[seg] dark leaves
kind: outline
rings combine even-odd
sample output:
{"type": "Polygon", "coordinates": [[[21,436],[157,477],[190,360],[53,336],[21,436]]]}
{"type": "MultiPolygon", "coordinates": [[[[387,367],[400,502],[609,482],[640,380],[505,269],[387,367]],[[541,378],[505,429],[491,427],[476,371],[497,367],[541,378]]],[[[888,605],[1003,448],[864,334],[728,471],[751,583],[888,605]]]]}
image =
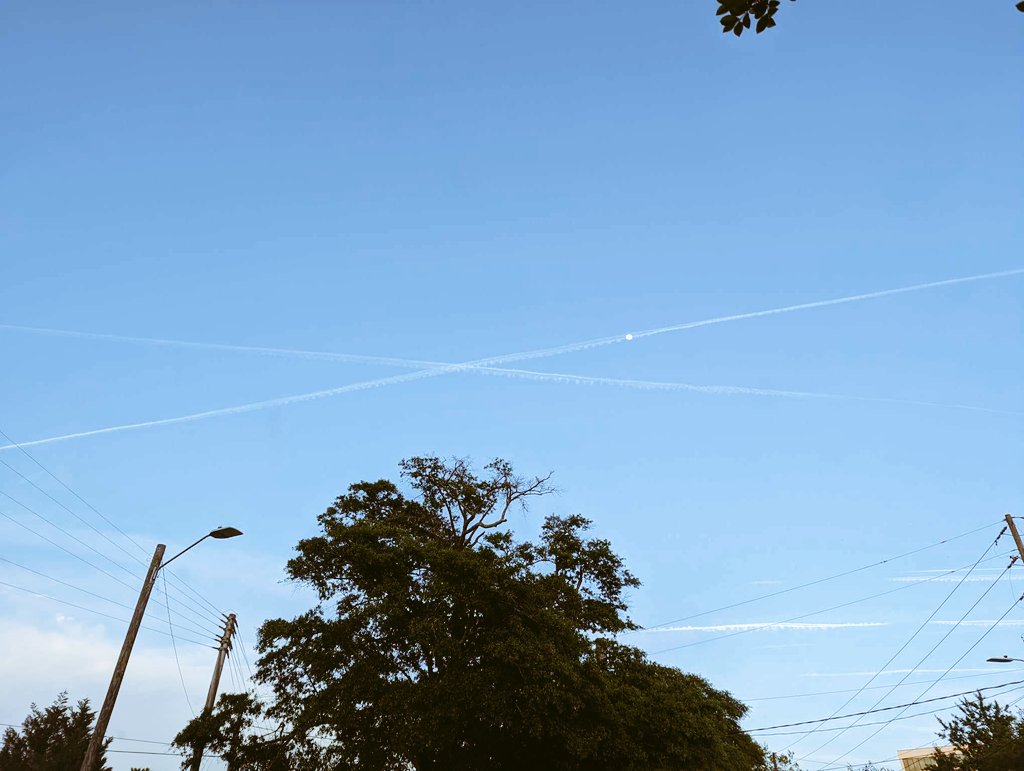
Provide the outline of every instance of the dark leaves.
{"type": "MultiPolygon", "coordinates": [[[[716,13],[720,18],[724,33],[732,32],[738,37],[742,35],[744,29],[750,29],[753,22],[756,34],[776,26],[774,17],[780,5],[780,0],[717,0],[719,4],[716,13]]],[[[1023,1],[1018,7],[1024,5],[1023,1]]]]}
{"type": "MultiPolygon", "coordinates": [[[[389,481],[353,484],[320,518],[321,534],[301,541],[288,569],[291,579],[315,588],[321,602],[296,618],[267,620],[260,629],[256,680],[272,688],[274,698],[266,704],[241,696],[222,696],[217,709],[194,720],[177,738],[176,745],[189,754],[203,744],[238,771],[318,771],[347,768],[416,771],[543,768],[552,771],[637,771],[656,768],[749,771],[760,767],[760,748],[737,726],[744,707],[698,678],[649,662],[640,650],[615,643],[606,637],[635,627],[626,616],[626,592],[639,585],[606,539],[589,537],[590,521],[580,515],[546,517],[537,540],[516,542],[507,524],[509,511],[550,490],[545,479],[517,477],[508,463],[497,459],[478,474],[467,462],[426,457],[402,462],[408,493],[389,481]],[[268,718],[280,727],[266,736],[254,727],[268,718]]],[[[733,15],[733,29],[746,30],[744,15],[733,15]]]]}

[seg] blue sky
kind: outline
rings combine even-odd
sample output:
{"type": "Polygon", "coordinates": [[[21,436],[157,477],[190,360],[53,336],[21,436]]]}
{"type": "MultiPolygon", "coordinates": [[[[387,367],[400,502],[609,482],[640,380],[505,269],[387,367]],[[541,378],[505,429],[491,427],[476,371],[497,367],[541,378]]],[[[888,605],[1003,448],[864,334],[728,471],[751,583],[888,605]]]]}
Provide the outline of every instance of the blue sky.
{"type": "MultiPolygon", "coordinates": [[[[875,7],[806,0],[784,6],[772,33],[738,40],[719,34],[712,3],[350,3],[6,5],[0,10],[0,324],[144,337],[460,362],[705,319],[1021,267],[1020,18],[1008,0],[875,7]]],[[[995,413],[903,403],[652,390],[458,372],[259,411],[38,445],[37,459],[147,548],[159,540],[179,548],[212,525],[228,521],[247,531],[244,540],[205,545],[180,562],[180,573],[221,608],[237,608],[247,640],[263,617],[300,611],[309,597],[279,582],[290,548],[349,482],[395,475],[397,460],[416,453],[509,458],[525,473],[553,473],[560,492],[514,522],[525,538],[549,511],[590,515],[645,584],[633,597],[634,617],[644,625],[674,619],[869,563],[992,523],[993,528],[865,573],[687,622],[707,626],[777,622],[973,563],[994,538],[1004,512],[1022,513],[1024,276],[1017,275],[680,331],[508,365],[594,377],[783,390],[986,407],[995,413]]],[[[22,442],[345,386],[409,371],[386,366],[42,334],[0,327],[0,429],[22,442]]],[[[762,631],[657,655],[747,699],[857,688],[897,650],[953,586],[937,581],[808,619],[808,623],[883,625],[762,631]]],[[[30,701],[48,703],[61,687],[99,702],[123,630],[119,623],[9,589],[0,595],[6,635],[0,722],[20,722],[30,701]]],[[[111,727],[115,735],[165,740],[190,716],[167,638],[144,631],[111,727]]],[[[130,591],[3,519],[0,556],[131,604],[130,591]]],[[[1002,624],[929,697],[1019,677],[983,671],[988,654],[1022,654],[1019,627],[1002,624]]],[[[0,488],[103,553],[122,554],[11,470],[0,466],[0,488]]],[[[750,728],[829,716],[848,695],[751,701],[750,728]]],[[[896,722],[847,758],[878,759],[933,740],[934,717],[896,722]]],[[[114,540],[122,538],[22,455],[6,450],[1,458],[114,540]]],[[[961,625],[909,681],[925,683],[956,661],[986,627],[961,625]]],[[[996,559],[965,583],[933,620],[957,620],[1005,565],[996,559]]],[[[0,579],[98,609],[103,603],[1,562],[0,579]]],[[[186,643],[179,650],[190,701],[201,702],[213,653],[186,643]]],[[[967,620],[996,620],[1024,588],[1010,573],[967,620]]],[[[852,730],[815,755],[815,736],[794,747],[819,769],[875,729],[852,730]]],[[[633,639],[653,652],[719,635],[714,630],[639,634],[633,639]]],[[[930,624],[890,669],[910,668],[949,628],[930,624]]],[[[87,551],[4,498],[0,508],[82,555],[87,551]]],[[[146,759],[156,771],[176,767],[170,759],[116,756],[116,771],[146,759]]],[[[885,704],[911,700],[925,685],[900,687],[885,704]]],[[[849,709],[867,709],[885,690],[865,692],[849,709]]]]}

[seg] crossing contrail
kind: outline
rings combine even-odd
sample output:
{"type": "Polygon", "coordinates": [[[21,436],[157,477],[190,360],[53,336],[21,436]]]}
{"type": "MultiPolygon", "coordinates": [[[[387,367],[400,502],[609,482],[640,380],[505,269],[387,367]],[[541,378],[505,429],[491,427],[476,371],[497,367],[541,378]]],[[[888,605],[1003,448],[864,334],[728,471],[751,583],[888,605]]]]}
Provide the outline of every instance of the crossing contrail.
{"type": "MultiPolygon", "coordinates": [[[[721,395],[746,395],[768,397],[852,401],[973,411],[1024,418],[1024,411],[1014,411],[980,406],[907,399],[773,389],[728,385],[707,385],[673,382],[648,381],[504,368],[496,368],[477,365],[464,368],[471,372],[538,381],[570,384],[615,386],[648,391],[677,391],[721,395]]],[[[124,424],[0,446],[0,451],[22,447],[29,447],[112,433],[176,424],[279,407],[443,374],[445,370],[433,369],[351,384],[344,386],[167,418],[124,424]]],[[[461,365],[449,365],[454,368],[461,365]]]]}
{"type": "MultiPolygon", "coordinates": [[[[944,280],[759,311],[724,316],[632,333],[622,334],[556,346],[495,356],[458,363],[422,362],[428,366],[410,373],[354,383],[338,387],[167,418],[123,424],[0,446],[0,450],[41,445],[106,434],[196,421],[214,417],[246,413],[463,371],[477,371],[536,380],[614,385],[651,390],[681,390],[723,394],[727,393],[804,398],[843,399],[915,404],[925,406],[951,407],[1003,414],[1020,414],[981,407],[851,396],[730,386],[705,386],[681,383],[659,383],[648,381],[624,380],[498,368],[492,365],[559,355],[665,333],[758,317],[860,301],[964,283],[1024,274],[1024,268],[944,280]]],[[[342,359],[347,358],[379,362],[402,362],[401,366],[410,366],[413,360],[307,351],[141,338],[0,324],[0,328],[82,337],[89,337],[191,347],[342,359]]]]}
{"type": "Polygon", "coordinates": [[[549,357],[666,333],[749,319],[862,301],[966,283],[1009,277],[1024,274],[1024,267],[1002,271],[942,280],[889,289],[750,312],[716,317],[655,328],[632,333],[619,334],[556,346],[509,354],[457,364],[406,358],[286,348],[190,341],[9,324],[0,324],[0,329],[47,335],[133,343],[159,346],[214,350],[275,356],[299,357],[314,360],[331,360],[355,363],[378,364],[403,368],[424,369],[440,369],[446,372],[458,371],[515,361],[549,357]]]}

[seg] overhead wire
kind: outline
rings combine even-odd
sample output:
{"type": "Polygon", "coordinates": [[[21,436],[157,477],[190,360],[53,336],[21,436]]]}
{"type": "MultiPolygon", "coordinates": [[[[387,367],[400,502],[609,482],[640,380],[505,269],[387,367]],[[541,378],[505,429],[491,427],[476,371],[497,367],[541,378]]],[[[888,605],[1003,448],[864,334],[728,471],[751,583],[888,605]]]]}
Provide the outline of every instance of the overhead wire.
{"type": "MultiPolygon", "coordinates": [[[[881,690],[892,687],[888,685],[878,685],[860,689],[854,688],[794,694],[739,699],[745,704],[753,702],[783,700],[841,694],[850,693],[861,690],[881,690]]],[[[1009,669],[993,669],[987,672],[975,672],[945,679],[946,681],[968,679],[1017,672],[1024,672],[1024,668],[1013,668],[1009,669]]],[[[901,686],[919,685],[934,682],[934,680],[916,680],[902,683],[901,686]]]]}
{"type": "Polygon", "coordinates": [[[1000,523],[996,522],[982,526],[906,552],[875,562],[803,583],[792,587],[775,591],[744,600],[657,624],[643,627],[639,631],[651,630],[677,623],[680,623],[763,600],[772,598],[878,567],[900,559],[920,553],[974,534],[1000,523]]]}
{"type": "MultiPolygon", "coordinates": [[[[888,668],[927,627],[935,617],[964,584],[974,571],[997,545],[1008,528],[1004,525],[996,537],[933,610],[904,642],[876,672],[865,682],[863,686],[834,711],[833,715],[838,714],[850,704],[888,668]]],[[[793,743],[796,744],[817,731],[813,728],[802,737],[793,743]]],[[[899,684],[889,689],[886,694],[881,697],[880,701],[888,697],[899,684]]],[[[910,676],[909,672],[901,681],[905,680],[910,676]]]]}
{"type": "MultiPolygon", "coordinates": [[[[1016,686],[1024,686],[1024,679],[999,684],[926,699],[919,698],[906,703],[854,712],[840,715],[836,714],[821,719],[800,721],[750,729],[746,729],[746,733],[762,733],[778,729],[796,727],[826,722],[834,720],[845,720],[851,718],[870,715],[898,709],[905,709],[913,706],[956,698],[984,691],[995,690],[1016,686]]],[[[931,684],[933,685],[941,680],[936,680],[931,684]]]]}
{"type": "Polygon", "coordinates": [[[168,626],[172,645],[172,649],[183,693],[190,712],[195,716],[195,711],[192,705],[184,678],[174,633],[174,628],[171,616],[169,597],[167,591],[166,577],[162,576],[164,596],[169,600],[166,605],[168,626]]]}
{"type": "Polygon", "coordinates": [[[51,501],[124,554],[139,563],[145,565],[144,561],[129,551],[112,539],[105,533],[34,482],[32,479],[10,464],[0,458],[0,464],[5,467],[51,501]]]}
{"type": "MultiPolygon", "coordinates": [[[[985,590],[982,594],[912,669],[903,679],[904,680],[935,652],[977,607],[981,602],[993,589],[1012,566],[1017,558],[1016,554],[1010,564],[985,590]]],[[[995,621],[982,634],[955,662],[948,667],[942,675],[926,687],[917,698],[921,699],[965,658],[1024,599],[1023,594],[995,621]]],[[[886,728],[884,724],[871,734],[832,762],[836,764],[886,728]]],[[[842,731],[827,742],[812,752],[816,753],[846,732],[842,731]]],[[[873,706],[880,704],[893,691],[891,690],[877,700],[873,706]]],[[[852,728],[857,724],[856,720],[847,728],[852,728]]]]}
{"type": "MultiPolygon", "coordinates": [[[[4,557],[0,555],[0,561],[11,565],[25,571],[74,590],[117,606],[133,613],[134,608],[129,605],[63,580],[44,572],[40,571],[4,557]]],[[[204,635],[209,631],[183,625],[186,630],[193,634],[204,635]]]]}
{"type": "MultiPolygon", "coordinates": [[[[947,673],[951,670],[980,644],[991,631],[996,628],[1009,613],[1022,601],[1024,601],[1024,594],[1015,603],[980,636],[970,648],[947,669],[947,673]]],[[[849,753],[853,752],[865,743],[882,731],[891,721],[884,723],[873,733],[845,753],[833,762],[837,763],[845,758],[849,753]]],[[[919,698],[929,691],[936,684],[943,679],[944,675],[934,682],[934,683],[923,691],[919,698]]],[[[900,718],[901,712],[894,719],[900,718]]]]}
{"type": "Polygon", "coordinates": [[[37,518],[46,523],[69,538],[133,577],[141,581],[141,576],[91,545],[25,503],[0,488],[0,494],[37,518]]]}
{"type": "MultiPolygon", "coordinates": [[[[767,629],[794,622],[875,599],[925,584],[938,581],[967,568],[969,564],[935,576],[904,584],[895,588],[835,605],[826,608],[795,616],[779,621],[770,622],[696,641],[654,651],[649,655],[656,655],[701,645],[737,636],[767,629]]],[[[1006,555],[997,555],[986,560],[997,559],[1006,555]]]]}
{"type": "MultiPolygon", "coordinates": [[[[128,589],[134,594],[138,592],[138,587],[131,584],[82,556],[60,544],[0,509],[0,515],[28,532],[106,576],[120,585],[128,589]]],[[[154,600],[157,604],[164,605],[158,600],[154,600]]],[[[203,633],[208,633],[209,629],[205,629],[203,633]]],[[[40,516],[43,520],[47,521],[45,517],[40,516]]],[[[54,525],[59,530],[63,530],[58,526],[54,525]]],[[[198,624],[201,628],[204,622],[198,624]]]]}
{"type": "Polygon", "coordinates": [[[121,585],[135,592],[138,588],[132,585],[82,556],[70,550],[39,532],[2,510],[0,510],[0,515],[21,528],[47,542],[62,551],[101,573],[121,585]]]}
{"type": "MultiPolygon", "coordinates": [[[[125,624],[131,623],[123,618],[115,616],[53,596],[4,581],[0,580],[0,586],[11,588],[39,598],[45,599],[81,610],[125,624]]],[[[214,647],[205,642],[179,636],[178,639],[205,647],[214,647]]],[[[169,632],[141,623],[142,628],[167,636],[169,632]]]]}
{"type": "MultiPolygon", "coordinates": [[[[0,435],[6,439],[11,447],[15,448],[41,470],[133,545],[144,555],[148,554],[148,550],[92,504],[73,488],[43,464],[20,443],[16,441],[0,427],[0,435]]],[[[189,592],[195,599],[190,600],[194,603],[198,601],[213,611],[215,623],[219,623],[223,616],[223,612],[185,581],[171,571],[167,571],[171,578],[180,585],[175,589],[183,594],[189,592]]],[[[145,565],[144,561],[139,558],[135,558],[140,564],[145,565]]]]}

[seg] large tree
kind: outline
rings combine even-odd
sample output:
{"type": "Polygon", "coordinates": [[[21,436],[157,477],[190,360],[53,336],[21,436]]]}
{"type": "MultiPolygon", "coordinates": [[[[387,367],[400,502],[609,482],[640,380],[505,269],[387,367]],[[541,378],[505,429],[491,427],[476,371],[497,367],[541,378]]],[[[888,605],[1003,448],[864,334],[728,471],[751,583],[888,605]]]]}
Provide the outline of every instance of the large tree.
{"type": "Polygon", "coordinates": [[[590,521],[580,516],[546,517],[537,542],[515,541],[507,525],[513,510],[550,491],[546,478],[518,478],[508,463],[497,459],[480,475],[465,462],[426,457],[402,462],[402,474],[411,496],[388,480],[354,484],[319,517],[321,535],[301,541],[286,570],[291,579],[315,589],[320,603],[296,618],[266,621],[259,632],[257,678],[274,691],[268,703],[243,695],[223,696],[215,710],[190,723],[175,742],[189,753],[202,746],[225,757],[231,770],[460,769],[686,769],[704,771],[748,771],[764,767],[764,751],[737,726],[747,708],[700,677],[650,662],[640,650],[615,642],[614,634],[636,627],[626,616],[626,592],[639,584],[605,540],[588,536],[590,521]]]}
{"type": "MultiPolygon", "coordinates": [[[[19,732],[11,727],[5,730],[0,748],[0,771],[79,771],[90,739],[95,715],[87,700],[83,700],[72,706],[66,692],[60,694],[52,705],[41,711],[34,703],[19,732]]],[[[105,754],[108,741],[102,746],[93,771],[111,771],[106,764],[105,754]]]]}

